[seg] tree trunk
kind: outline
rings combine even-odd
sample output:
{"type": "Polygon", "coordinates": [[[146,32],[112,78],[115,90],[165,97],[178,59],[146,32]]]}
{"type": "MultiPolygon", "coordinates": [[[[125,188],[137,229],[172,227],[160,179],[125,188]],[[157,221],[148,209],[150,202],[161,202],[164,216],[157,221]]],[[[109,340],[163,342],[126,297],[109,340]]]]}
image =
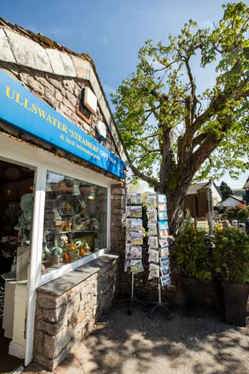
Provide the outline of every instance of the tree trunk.
{"type": "Polygon", "coordinates": [[[166,193],[168,205],[168,212],[169,226],[169,230],[171,235],[175,235],[176,234],[184,219],[184,202],[185,192],[183,191],[180,192],[176,191],[171,191],[166,193]]]}

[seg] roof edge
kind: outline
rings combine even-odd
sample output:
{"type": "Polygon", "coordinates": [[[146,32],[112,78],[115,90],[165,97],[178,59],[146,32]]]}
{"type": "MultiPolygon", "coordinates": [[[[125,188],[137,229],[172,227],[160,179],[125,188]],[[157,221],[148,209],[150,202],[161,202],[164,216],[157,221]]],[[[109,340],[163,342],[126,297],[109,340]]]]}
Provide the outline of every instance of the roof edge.
{"type": "Polygon", "coordinates": [[[126,159],[124,148],[119,132],[98,74],[94,61],[88,54],[75,52],[70,49],[63,46],[49,38],[39,33],[37,34],[17,25],[13,24],[0,17],[0,61],[10,63],[39,71],[69,78],[82,79],[89,81],[98,100],[99,105],[113,138],[114,143],[120,156],[124,159],[126,159]]]}

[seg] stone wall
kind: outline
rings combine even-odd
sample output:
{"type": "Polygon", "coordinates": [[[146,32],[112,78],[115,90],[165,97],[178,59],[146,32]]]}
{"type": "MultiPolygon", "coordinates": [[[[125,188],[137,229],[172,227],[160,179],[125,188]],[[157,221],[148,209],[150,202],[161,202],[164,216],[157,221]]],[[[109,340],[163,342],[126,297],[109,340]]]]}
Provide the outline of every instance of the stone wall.
{"type": "Polygon", "coordinates": [[[111,190],[111,252],[119,256],[118,267],[118,277],[117,296],[121,297],[129,295],[130,289],[129,284],[130,277],[124,272],[125,250],[125,234],[125,220],[126,198],[126,190],[124,185],[118,184],[113,184],[111,190]]]}
{"type": "Polygon", "coordinates": [[[37,302],[35,332],[34,355],[34,361],[52,371],[66,356],[74,344],[80,341],[89,333],[94,329],[96,321],[98,321],[102,314],[111,307],[116,288],[117,262],[117,256],[105,255],[94,261],[39,288],[37,292],[37,302]]]}
{"type": "MultiPolygon", "coordinates": [[[[25,67],[9,63],[7,64],[0,61],[0,67],[10,73],[21,82],[37,96],[84,130],[88,134],[98,139],[98,136],[96,130],[96,124],[98,120],[105,122],[100,106],[98,106],[97,113],[96,115],[91,115],[89,121],[86,121],[80,113],[79,108],[82,91],[84,87],[89,86],[89,82],[87,80],[76,78],[57,76],[52,74],[40,71],[36,71],[25,67]]],[[[114,152],[118,151],[117,150],[111,133],[107,125],[107,139],[103,141],[103,145],[114,152]]]]}

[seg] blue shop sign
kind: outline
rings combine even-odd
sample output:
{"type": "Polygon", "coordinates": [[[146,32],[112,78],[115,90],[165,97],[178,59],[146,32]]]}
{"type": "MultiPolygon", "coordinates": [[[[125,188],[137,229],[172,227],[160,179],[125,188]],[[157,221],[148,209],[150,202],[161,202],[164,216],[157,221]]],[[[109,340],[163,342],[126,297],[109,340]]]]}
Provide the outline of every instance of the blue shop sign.
{"type": "Polygon", "coordinates": [[[67,119],[47,104],[40,100],[27,89],[19,82],[11,78],[7,73],[0,71],[0,119],[32,135],[90,163],[114,175],[119,178],[124,178],[125,163],[112,152],[107,149],[94,138],[88,135],[75,124],[67,119]]]}

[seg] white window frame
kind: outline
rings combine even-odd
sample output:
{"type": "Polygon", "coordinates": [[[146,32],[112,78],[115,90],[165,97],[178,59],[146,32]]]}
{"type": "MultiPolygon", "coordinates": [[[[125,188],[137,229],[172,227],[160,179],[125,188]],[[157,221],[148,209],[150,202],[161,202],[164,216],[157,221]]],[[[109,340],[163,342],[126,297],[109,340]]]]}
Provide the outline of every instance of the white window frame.
{"type": "Polygon", "coordinates": [[[40,286],[69,272],[76,268],[89,262],[102,255],[106,251],[110,250],[111,226],[111,186],[116,180],[96,172],[72,162],[67,159],[57,156],[50,152],[16,138],[0,131],[0,159],[29,167],[35,171],[34,205],[33,220],[32,243],[32,248],[29,279],[28,284],[27,316],[26,331],[26,343],[25,366],[31,362],[33,355],[33,346],[36,296],[36,289],[40,286]],[[70,264],[67,264],[46,274],[41,275],[42,252],[45,200],[47,176],[47,170],[60,174],[100,186],[107,188],[107,248],[99,251],[76,261],[70,264]]]}

